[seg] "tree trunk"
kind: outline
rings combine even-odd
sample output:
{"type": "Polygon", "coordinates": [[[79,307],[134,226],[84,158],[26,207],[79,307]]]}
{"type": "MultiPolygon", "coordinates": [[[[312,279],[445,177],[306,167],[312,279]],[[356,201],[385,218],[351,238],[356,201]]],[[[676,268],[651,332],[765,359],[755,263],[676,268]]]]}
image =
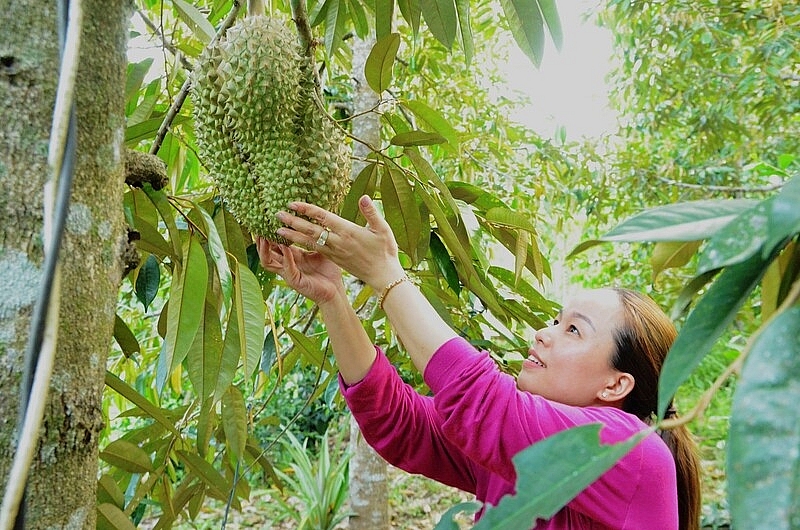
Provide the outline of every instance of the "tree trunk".
{"type": "MultiPolygon", "coordinates": [[[[349,527],[354,530],[373,530],[388,529],[390,525],[388,503],[387,464],[364,440],[355,421],[351,419],[351,429],[350,444],[353,455],[350,464],[350,501],[353,514],[349,520],[349,527]]],[[[353,77],[356,82],[353,113],[358,117],[353,120],[353,134],[374,146],[380,145],[380,127],[379,116],[375,113],[365,113],[376,106],[377,96],[369,87],[364,76],[364,66],[373,42],[357,40],[353,44],[353,77]]],[[[358,158],[364,159],[371,151],[365,146],[356,142],[354,146],[354,155],[358,158]]],[[[354,178],[363,168],[365,163],[357,161],[353,165],[354,178]]]]}
{"type": "MultiPolygon", "coordinates": [[[[106,358],[112,335],[116,299],[121,277],[121,252],[126,242],[122,217],[124,110],[127,31],[132,4],[124,0],[83,0],[84,17],[76,91],[78,133],[75,176],[67,224],[61,250],[60,305],[56,359],[38,445],[28,479],[26,529],[54,528],[95,529],[98,439],[103,426],[102,403],[106,358]]],[[[50,175],[47,154],[59,67],[57,10],[53,1],[1,0],[0,7],[0,171],[0,287],[0,427],[0,478],[5,486],[17,444],[16,427],[24,355],[32,311],[40,288],[43,258],[43,185],[50,175]]]]}

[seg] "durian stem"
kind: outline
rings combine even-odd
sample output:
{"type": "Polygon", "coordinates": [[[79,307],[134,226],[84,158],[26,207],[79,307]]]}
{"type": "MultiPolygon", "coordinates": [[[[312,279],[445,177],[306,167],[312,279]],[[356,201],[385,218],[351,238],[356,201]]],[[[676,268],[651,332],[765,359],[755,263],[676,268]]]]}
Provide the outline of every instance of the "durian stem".
{"type": "MultiPolygon", "coordinates": [[[[186,99],[191,88],[191,75],[187,77],[160,126],[155,139],[150,149],[149,153],[154,155],[158,153],[165,137],[168,132],[173,121],[180,111],[186,99]]],[[[219,28],[215,36],[208,45],[208,47],[214,46],[234,23],[241,7],[241,0],[233,0],[232,8],[228,15],[219,28]]]]}
{"type": "Polygon", "coordinates": [[[248,4],[247,13],[248,16],[264,16],[266,12],[265,9],[265,5],[263,0],[248,0],[248,4]]]}
{"type": "Polygon", "coordinates": [[[298,31],[307,56],[313,57],[314,40],[310,24],[308,18],[306,0],[291,0],[291,4],[292,16],[298,31]]]}

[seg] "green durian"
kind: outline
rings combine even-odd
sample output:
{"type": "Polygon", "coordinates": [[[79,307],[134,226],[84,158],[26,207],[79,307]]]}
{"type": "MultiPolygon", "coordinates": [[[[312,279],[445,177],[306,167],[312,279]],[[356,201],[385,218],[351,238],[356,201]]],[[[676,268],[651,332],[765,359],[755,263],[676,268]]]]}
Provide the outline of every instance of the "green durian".
{"type": "Polygon", "coordinates": [[[337,211],[347,191],[350,180],[350,151],[344,135],[318,105],[312,60],[303,54],[296,35],[278,20],[263,15],[246,18],[229,29],[223,39],[203,52],[193,73],[193,94],[196,141],[200,158],[214,180],[229,210],[238,221],[252,233],[274,241],[286,242],[274,232],[281,226],[274,215],[292,201],[310,202],[330,210],[337,211]]]}

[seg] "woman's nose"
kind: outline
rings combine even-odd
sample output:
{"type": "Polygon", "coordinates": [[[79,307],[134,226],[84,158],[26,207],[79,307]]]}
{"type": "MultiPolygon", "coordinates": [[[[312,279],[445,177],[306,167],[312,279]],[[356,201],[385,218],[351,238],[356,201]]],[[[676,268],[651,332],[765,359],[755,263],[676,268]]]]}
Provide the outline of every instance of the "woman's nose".
{"type": "Polygon", "coordinates": [[[534,338],[537,343],[541,343],[545,346],[549,344],[550,340],[550,333],[549,328],[543,328],[535,332],[534,338]]]}

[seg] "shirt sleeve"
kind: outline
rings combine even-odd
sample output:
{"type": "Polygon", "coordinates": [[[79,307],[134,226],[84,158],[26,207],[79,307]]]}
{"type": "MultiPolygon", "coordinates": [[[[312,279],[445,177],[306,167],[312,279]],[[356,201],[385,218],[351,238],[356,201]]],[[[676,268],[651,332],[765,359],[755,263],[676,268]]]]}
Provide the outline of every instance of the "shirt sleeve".
{"type": "Polygon", "coordinates": [[[404,382],[380,349],[375,361],[364,379],[349,386],[339,379],[341,391],[360,428],[365,440],[388,462],[410,473],[416,473],[468,492],[475,493],[476,483],[474,465],[443,435],[440,418],[435,409],[432,398],[420,395],[409,385],[404,382]]]}

